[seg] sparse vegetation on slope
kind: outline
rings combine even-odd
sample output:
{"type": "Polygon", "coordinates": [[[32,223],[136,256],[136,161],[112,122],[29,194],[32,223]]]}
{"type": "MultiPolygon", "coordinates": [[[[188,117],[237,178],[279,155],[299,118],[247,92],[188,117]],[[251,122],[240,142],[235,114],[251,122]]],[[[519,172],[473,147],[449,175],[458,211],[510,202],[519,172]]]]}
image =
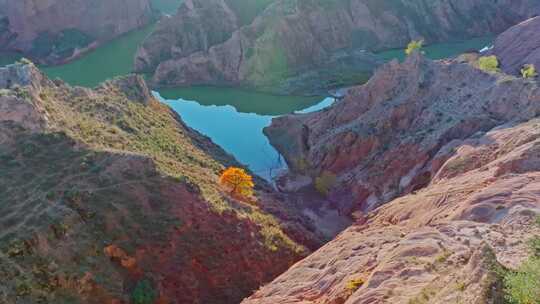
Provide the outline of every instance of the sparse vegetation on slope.
{"type": "Polygon", "coordinates": [[[538,76],[538,74],[534,65],[535,64],[526,64],[521,70],[521,74],[523,78],[533,78],[538,76]]]}
{"type": "MultiPolygon", "coordinates": [[[[531,256],[516,270],[507,270],[504,274],[505,298],[509,304],[531,304],[540,303],[540,234],[528,240],[531,252],[531,256]]],[[[535,224],[540,228],[539,218],[537,215],[535,224]]]]}
{"type": "Polygon", "coordinates": [[[493,73],[498,72],[500,71],[499,66],[499,62],[496,56],[492,55],[493,56],[488,56],[480,57],[478,60],[478,68],[482,70],[483,71],[493,73]]]}
{"type": "Polygon", "coordinates": [[[410,55],[414,52],[416,51],[420,51],[423,46],[424,42],[423,40],[420,40],[416,41],[412,41],[410,42],[405,50],[406,55],[410,55]]]}
{"type": "Polygon", "coordinates": [[[230,303],[240,300],[265,281],[280,273],[301,256],[305,250],[283,232],[277,219],[262,209],[267,205],[280,210],[281,203],[275,201],[262,184],[254,194],[261,203],[260,207],[248,205],[225,195],[218,185],[219,172],[237,163],[206,138],[188,128],[172,110],[154,100],[140,77],[128,76],[108,82],[93,90],[70,87],[59,81],[53,82],[47,79],[30,64],[20,64],[0,70],[0,87],[10,78],[10,87],[3,89],[0,100],[0,224],[5,228],[0,235],[0,301],[39,301],[63,303],[69,298],[91,303],[106,303],[113,300],[130,300],[136,303],[152,303],[156,300],[176,299],[181,302],[230,303]]]}

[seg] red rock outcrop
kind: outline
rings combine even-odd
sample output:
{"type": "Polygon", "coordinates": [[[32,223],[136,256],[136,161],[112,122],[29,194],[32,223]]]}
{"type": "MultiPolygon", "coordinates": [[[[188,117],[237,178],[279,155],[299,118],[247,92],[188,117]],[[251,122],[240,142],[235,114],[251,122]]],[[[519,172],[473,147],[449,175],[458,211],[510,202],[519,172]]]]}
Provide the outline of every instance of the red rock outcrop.
{"type": "Polygon", "coordinates": [[[511,121],[530,119],[540,114],[540,88],[535,81],[516,78],[503,74],[486,73],[474,67],[475,55],[465,55],[454,60],[434,61],[428,60],[419,54],[414,54],[401,64],[396,61],[383,66],[367,84],[351,89],[345,99],[328,109],[312,114],[286,116],[275,119],[265,131],[273,145],[282,153],[294,172],[315,177],[327,171],[337,175],[338,179],[330,196],[330,200],[345,204],[349,211],[360,210],[371,210],[397,197],[414,191],[426,186],[453,152],[453,148],[446,145],[487,131],[498,125],[511,121]]]}
{"type": "Polygon", "coordinates": [[[83,52],[113,38],[132,30],[148,24],[152,19],[152,10],[149,0],[101,0],[97,1],[75,0],[42,0],[38,1],[28,0],[0,0],[0,51],[18,51],[38,62],[53,63],[64,62],[79,55],[83,52]]]}
{"type": "Polygon", "coordinates": [[[540,17],[535,17],[519,24],[511,28],[498,36],[490,53],[496,55],[500,62],[502,70],[509,74],[520,75],[520,71],[523,65],[528,64],[534,64],[540,70],[540,17]]]}
{"type": "Polygon", "coordinates": [[[452,156],[444,162],[429,185],[418,192],[401,197],[375,210],[322,248],[294,266],[270,284],[264,287],[242,303],[248,304],[300,303],[304,304],[431,303],[498,303],[502,300],[501,279],[495,268],[500,266],[515,270],[529,255],[528,242],[534,236],[540,236],[538,221],[540,213],[540,119],[533,119],[524,123],[510,123],[495,128],[485,134],[453,142],[445,148],[453,148],[452,156]]]}
{"type": "Polygon", "coordinates": [[[352,83],[357,83],[382,62],[368,52],[402,47],[413,39],[423,38],[429,43],[477,36],[500,32],[521,21],[540,12],[540,4],[535,1],[523,0],[488,1],[484,0],[436,1],[373,1],[363,0],[322,2],[318,1],[266,1],[247,7],[238,7],[239,1],[215,0],[210,1],[190,0],[185,3],[174,17],[161,23],[156,31],[142,44],[136,57],[136,70],[154,73],[153,84],[162,86],[200,84],[235,85],[249,86],[261,90],[294,93],[319,92],[327,88],[352,83]]]}
{"type": "Polygon", "coordinates": [[[478,54],[466,54],[450,60],[431,61],[414,52],[404,63],[392,62],[379,69],[367,84],[351,89],[345,98],[329,108],[316,113],[286,116],[275,119],[270,127],[265,130],[271,141],[284,155],[294,172],[284,180],[313,179],[324,172],[334,173],[337,178],[328,200],[353,213],[356,222],[333,240],[242,302],[246,304],[297,303],[307,304],[430,303],[500,303],[505,296],[505,269],[515,270],[525,261],[532,261],[535,251],[530,249],[530,240],[540,238],[540,118],[540,87],[536,79],[524,79],[501,73],[487,73],[477,68],[478,54]]]}

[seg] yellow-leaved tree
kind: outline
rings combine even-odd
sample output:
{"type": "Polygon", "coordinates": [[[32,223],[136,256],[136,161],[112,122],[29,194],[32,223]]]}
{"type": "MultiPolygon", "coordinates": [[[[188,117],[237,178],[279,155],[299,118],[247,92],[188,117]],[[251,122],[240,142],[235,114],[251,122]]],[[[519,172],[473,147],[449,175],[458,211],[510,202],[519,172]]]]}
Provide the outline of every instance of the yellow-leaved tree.
{"type": "Polygon", "coordinates": [[[405,50],[406,55],[411,55],[414,51],[419,50],[423,47],[424,41],[422,40],[414,40],[410,42],[405,50]]]}
{"type": "Polygon", "coordinates": [[[536,71],[535,65],[533,64],[525,64],[521,70],[521,75],[522,73],[523,78],[533,78],[538,76],[538,74],[536,71]]]}
{"type": "Polygon", "coordinates": [[[496,56],[492,55],[493,56],[488,56],[480,57],[478,60],[478,67],[483,71],[492,73],[500,71],[498,58],[496,56]]]}
{"type": "Polygon", "coordinates": [[[253,189],[255,185],[252,176],[250,175],[243,169],[235,167],[229,167],[222,173],[219,179],[220,185],[225,189],[232,195],[238,198],[244,199],[248,199],[253,196],[253,189]]]}

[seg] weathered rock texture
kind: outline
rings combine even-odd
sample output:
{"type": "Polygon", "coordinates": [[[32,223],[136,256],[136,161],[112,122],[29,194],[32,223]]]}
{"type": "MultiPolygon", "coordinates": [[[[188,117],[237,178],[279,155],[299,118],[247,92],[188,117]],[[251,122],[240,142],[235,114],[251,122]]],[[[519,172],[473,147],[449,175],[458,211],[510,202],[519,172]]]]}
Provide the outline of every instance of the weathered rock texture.
{"type": "Polygon", "coordinates": [[[427,185],[454,151],[451,145],[457,140],[465,139],[510,121],[530,119],[540,114],[540,89],[534,80],[526,80],[503,74],[492,74],[483,72],[475,67],[476,55],[470,54],[451,60],[433,62],[416,53],[408,58],[403,64],[394,61],[382,67],[367,84],[351,89],[345,99],[325,111],[304,115],[291,115],[274,119],[271,126],[265,130],[272,144],[282,153],[294,172],[315,177],[326,171],[336,175],[339,179],[329,197],[347,211],[371,210],[397,197],[419,189],[427,185]]]}
{"type": "Polygon", "coordinates": [[[361,81],[381,62],[368,52],[402,47],[412,39],[424,38],[428,43],[498,33],[540,11],[540,3],[530,0],[512,0],[496,1],[476,0],[450,1],[446,0],[432,1],[349,0],[321,1],[270,0],[266,1],[200,0],[188,0],[179,10],[176,16],[161,22],[154,34],[145,41],[138,51],[135,66],[138,71],[154,72],[153,82],[156,86],[202,84],[239,85],[265,90],[293,93],[319,92],[323,89],[361,81]]]}
{"type": "Polygon", "coordinates": [[[64,62],[97,45],[129,31],[148,24],[152,19],[152,11],[149,0],[99,0],[95,1],[77,0],[16,0],[0,0],[0,51],[17,51],[23,53],[36,61],[48,63],[57,63],[64,62]]]}
{"type": "Polygon", "coordinates": [[[496,55],[499,59],[502,70],[509,74],[520,75],[520,71],[523,65],[528,64],[534,64],[537,69],[540,69],[540,17],[535,17],[519,24],[506,31],[497,38],[490,53],[496,55]]]}
{"type": "Polygon", "coordinates": [[[60,81],[51,82],[31,64],[16,64],[0,70],[0,303],[237,303],[255,289],[284,271],[309,251],[296,241],[317,247],[319,239],[304,228],[303,220],[285,208],[287,204],[282,201],[260,180],[256,191],[257,206],[229,198],[217,185],[218,176],[225,166],[238,164],[207,138],[189,129],[171,109],[154,100],[141,77],[130,76],[105,83],[94,90],[68,86],[60,81]]]}
{"type": "Polygon", "coordinates": [[[462,140],[455,140],[445,148],[454,152],[441,164],[429,186],[415,193],[401,197],[379,208],[342,233],[335,239],[244,301],[243,304],[310,303],[324,304],[413,303],[504,303],[500,277],[496,267],[515,269],[529,256],[528,242],[533,236],[540,237],[540,227],[537,221],[540,211],[540,119],[534,119],[524,123],[510,123],[497,127],[486,133],[462,140]],[[357,285],[350,284],[356,279],[357,285]]]}
{"type": "MultiPolygon", "coordinates": [[[[540,108],[540,87],[536,79],[525,79],[502,73],[487,73],[478,69],[478,54],[466,54],[450,60],[431,61],[414,52],[404,63],[392,62],[379,69],[367,84],[351,89],[346,97],[328,109],[316,113],[278,118],[265,130],[274,145],[284,154],[294,173],[284,180],[313,179],[326,171],[338,177],[328,198],[343,210],[351,212],[357,222],[332,241],[245,300],[244,304],[296,303],[339,304],[396,303],[505,303],[503,285],[504,269],[514,269],[536,252],[529,249],[531,238],[540,238],[540,108]]],[[[537,50],[519,53],[527,58],[537,50]]],[[[519,26],[534,24],[534,19],[519,26]]]]}

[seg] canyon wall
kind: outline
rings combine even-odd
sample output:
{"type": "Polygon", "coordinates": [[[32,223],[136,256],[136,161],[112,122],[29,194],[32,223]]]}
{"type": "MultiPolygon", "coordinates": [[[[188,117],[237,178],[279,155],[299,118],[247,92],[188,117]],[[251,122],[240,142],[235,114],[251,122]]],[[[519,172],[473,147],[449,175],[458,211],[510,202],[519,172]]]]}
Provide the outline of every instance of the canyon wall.
{"type": "Polygon", "coordinates": [[[96,1],[74,0],[20,0],[16,1],[6,0],[0,0],[0,50],[21,52],[36,61],[47,63],[58,63],[66,61],[84,51],[106,41],[132,30],[148,24],[152,19],[153,14],[149,0],[100,0],[96,1]]]}
{"type": "Polygon", "coordinates": [[[285,93],[319,93],[327,88],[365,81],[373,69],[382,63],[371,52],[404,47],[411,39],[425,39],[427,43],[464,39],[494,33],[498,33],[540,11],[540,4],[536,1],[527,0],[511,1],[487,1],[483,0],[465,1],[398,1],[340,0],[327,2],[278,0],[270,1],[257,1],[256,7],[251,10],[238,9],[239,1],[214,0],[210,1],[191,0],[185,2],[176,15],[162,22],[156,31],[141,45],[135,60],[136,70],[154,73],[153,84],[163,86],[203,84],[245,86],[257,89],[285,93]]]}
{"type": "Polygon", "coordinates": [[[330,193],[330,201],[348,204],[340,207],[350,211],[355,210],[369,211],[399,196],[410,193],[427,185],[454,151],[451,145],[454,141],[474,136],[510,121],[533,118],[540,113],[540,89],[534,80],[519,78],[500,73],[487,73],[475,67],[479,54],[467,54],[452,60],[432,61],[415,52],[403,64],[394,61],[380,68],[367,84],[351,89],[345,98],[326,110],[310,114],[286,116],[274,119],[271,126],[264,130],[271,142],[283,155],[295,174],[308,176],[314,179],[326,172],[337,176],[338,180],[330,193]]]}
{"type": "MultiPolygon", "coordinates": [[[[416,51],[402,64],[395,61],[381,67],[367,84],[351,89],[345,98],[329,108],[312,114],[292,115],[275,119],[266,131],[272,142],[285,157],[294,171],[281,182],[286,183],[332,175],[336,178],[326,193],[328,202],[352,216],[356,222],[333,240],[242,302],[248,304],[296,303],[300,304],[437,303],[536,303],[540,299],[538,293],[540,222],[540,90],[538,78],[524,78],[500,72],[487,72],[480,69],[478,53],[468,53],[454,59],[429,61],[416,51]]],[[[502,33],[492,52],[500,57],[503,70],[535,61],[537,51],[535,36],[540,30],[537,17],[502,33]]],[[[508,71],[518,75],[514,67],[508,71]]]]}

